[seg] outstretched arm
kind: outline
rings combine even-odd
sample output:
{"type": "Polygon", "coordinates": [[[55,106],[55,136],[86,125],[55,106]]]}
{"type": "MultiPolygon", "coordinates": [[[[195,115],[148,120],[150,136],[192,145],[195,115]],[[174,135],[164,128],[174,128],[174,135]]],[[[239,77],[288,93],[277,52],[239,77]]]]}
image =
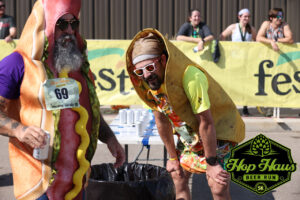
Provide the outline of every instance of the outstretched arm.
{"type": "Polygon", "coordinates": [[[9,30],[9,34],[6,38],[5,36],[5,41],[8,42],[12,42],[13,38],[17,37],[16,36],[17,30],[16,32],[16,27],[11,27],[9,30]]]}
{"type": "Polygon", "coordinates": [[[258,42],[262,42],[267,44],[271,44],[272,47],[274,51],[279,51],[279,48],[276,42],[277,41],[275,41],[271,39],[266,38],[266,32],[268,27],[270,23],[271,22],[265,21],[261,26],[257,34],[256,41],[258,42]]]}
{"type": "Polygon", "coordinates": [[[173,134],[173,130],[171,124],[167,118],[164,114],[157,111],[153,111],[153,115],[154,114],[157,127],[159,134],[163,142],[168,153],[170,158],[174,158],[173,159],[169,159],[167,163],[167,171],[171,173],[171,172],[175,172],[180,175],[182,175],[182,170],[181,170],[179,161],[177,159],[177,155],[174,141],[173,134]]]}
{"type": "Polygon", "coordinates": [[[109,126],[106,122],[101,113],[100,118],[100,126],[98,139],[104,143],[106,143],[109,150],[111,152],[112,156],[116,158],[116,162],[114,163],[114,167],[119,167],[124,163],[125,159],[125,154],[124,150],[120,144],[109,126]]]}
{"type": "Polygon", "coordinates": [[[195,38],[183,35],[178,35],[176,38],[176,40],[190,42],[197,43],[203,40],[200,38],[195,38]]]}
{"type": "Polygon", "coordinates": [[[282,38],[278,38],[278,42],[284,43],[291,44],[294,42],[293,37],[293,35],[289,25],[287,23],[286,26],[285,24],[283,28],[284,30],[284,36],[286,37],[282,38]]]}
{"type": "MultiPolygon", "coordinates": [[[[203,144],[205,155],[206,158],[211,157],[216,157],[216,152],[217,144],[216,133],[213,122],[212,116],[210,110],[206,110],[198,114],[196,114],[196,116],[199,122],[199,131],[203,144]]],[[[227,185],[230,177],[228,172],[227,172],[218,164],[212,166],[208,164],[207,165],[207,170],[206,172],[208,176],[218,183],[223,185],[227,185]]]]}
{"type": "Polygon", "coordinates": [[[220,40],[224,40],[228,37],[232,35],[232,31],[235,25],[236,24],[234,24],[229,26],[220,34],[219,38],[220,40]]]}

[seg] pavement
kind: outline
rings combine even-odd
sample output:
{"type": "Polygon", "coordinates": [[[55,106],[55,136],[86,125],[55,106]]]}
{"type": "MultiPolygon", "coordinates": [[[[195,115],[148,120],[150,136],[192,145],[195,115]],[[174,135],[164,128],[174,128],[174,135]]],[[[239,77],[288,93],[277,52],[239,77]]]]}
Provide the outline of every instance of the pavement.
{"type": "MultiPolygon", "coordinates": [[[[300,150],[299,146],[300,142],[300,116],[299,118],[300,109],[292,109],[284,108],[280,109],[280,118],[268,118],[261,115],[254,106],[249,108],[251,116],[243,117],[243,119],[246,125],[246,137],[242,143],[252,138],[261,133],[273,140],[291,149],[292,157],[295,163],[300,164],[300,150]]],[[[274,200],[300,200],[300,175],[299,164],[296,171],[292,173],[291,181],[284,184],[264,195],[258,195],[232,182],[230,187],[231,195],[233,200],[274,200]]],[[[14,200],[13,193],[13,184],[11,171],[8,156],[8,138],[1,136],[0,139],[0,155],[1,159],[0,166],[0,200],[14,200]]],[[[212,198],[209,187],[207,185],[205,175],[193,175],[189,182],[192,196],[192,200],[200,199],[207,200],[211,200],[212,198]]],[[[99,144],[91,165],[106,163],[112,163],[114,160],[107,149],[106,144],[99,144]]],[[[163,167],[163,145],[152,145],[150,149],[150,157],[149,164],[157,165],[163,167]]],[[[109,106],[103,106],[101,109],[105,120],[109,123],[116,117],[117,113],[111,110],[109,106]]],[[[131,163],[135,158],[137,154],[142,145],[129,145],[129,154],[128,159],[131,163]]],[[[139,163],[146,163],[146,151],[144,150],[140,156],[139,163]]]]}

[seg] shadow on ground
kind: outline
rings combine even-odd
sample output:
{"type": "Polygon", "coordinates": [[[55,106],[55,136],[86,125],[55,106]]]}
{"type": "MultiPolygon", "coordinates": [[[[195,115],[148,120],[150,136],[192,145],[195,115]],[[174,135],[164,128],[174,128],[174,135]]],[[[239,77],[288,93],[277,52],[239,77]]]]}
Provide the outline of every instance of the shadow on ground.
{"type": "MultiPolygon", "coordinates": [[[[192,178],[192,192],[191,190],[192,196],[192,200],[201,199],[209,200],[213,200],[210,190],[208,186],[205,174],[194,174],[192,178]]],[[[240,199],[247,200],[273,200],[275,199],[272,193],[272,191],[264,195],[258,195],[239,185],[232,182],[231,181],[230,190],[232,200],[242,200],[240,199]]]]}
{"type": "Polygon", "coordinates": [[[12,173],[10,173],[6,174],[0,175],[0,187],[9,186],[13,185],[13,180],[12,173]]]}
{"type": "MultiPolygon", "coordinates": [[[[298,108],[280,108],[280,118],[300,118],[300,109],[298,108]]],[[[249,116],[246,116],[242,114],[242,107],[238,108],[240,115],[244,117],[265,117],[264,114],[260,113],[258,108],[256,107],[248,107],[248,110],[250,114],[249,116]]],[[[271,107],[272,111],[273,111],[273,106],[272,109],[271,107]]],[[[261,107],[265,109],[267,108],[261,107]]]]}

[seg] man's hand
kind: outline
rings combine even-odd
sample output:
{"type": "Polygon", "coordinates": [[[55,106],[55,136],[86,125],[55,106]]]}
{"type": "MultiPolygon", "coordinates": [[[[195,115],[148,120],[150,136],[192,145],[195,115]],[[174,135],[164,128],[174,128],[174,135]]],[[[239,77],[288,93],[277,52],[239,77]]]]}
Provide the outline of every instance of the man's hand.
{"type": "Polygon", "coordinates": [[[35,126],[25,126],[17,132],[16,135],[17,138],[20,142],[28,144],[30,147],[35,148],[39,148],[46,144],[46,135],[44,131],[40,128],[35,126]]]}
{"type": "Polygon", "coordinates": [[[12,37],[9,35],[6,37],[5,36],[5,41],[8,43],[13,41],[12,37]]]}
{"type": "Polygon", "coordinates": [[[116,162],[114,163],[114,167],[117,168],[121,166],[124,163],[125,159],[125,154],[124,150],[120,144],[115,137],[110,137],[107,141],[107,146],[112,155],[112,156],[116,158],[116,162]]]}
{"type": "Polygon", "coordinates": [[[211,166],[207,164],[207,167],[206,174],[216,182],[218,183],[226,186],[229,182],[230,178],[230,174],[222,168],[219,164],[212,166],[211,166]]]}
{"type": "Polygon", "coordinates": [[[169,173],[175,172],[179,175],[183,175],[183,171],[181,167],[180,166],[180,162],[177,160],[169,160],[168,159],[166,168],[169,173]]]}

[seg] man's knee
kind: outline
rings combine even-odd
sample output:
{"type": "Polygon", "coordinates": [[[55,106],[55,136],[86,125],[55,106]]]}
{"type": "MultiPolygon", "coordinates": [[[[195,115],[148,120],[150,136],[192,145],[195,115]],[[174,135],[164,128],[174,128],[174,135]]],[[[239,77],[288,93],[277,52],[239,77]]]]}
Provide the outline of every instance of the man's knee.
{"type": "Polygon", "coordinates": [[[213,195],[216,196],[224,197],[229,195],[229,187],[230,181],[228,181],[226,185],[223,185],[218,183],[212,179],[208,177],[207,176],[208,184],[209,186],[213,195]]]}
{"type": "Polygon", "coordinates": [[[227,196],[229,193],[229,187],[228,183],[226,186],[215,182],[210,188],[211,188],[211,191],[213,195],[220,196],[227,196]]]}

